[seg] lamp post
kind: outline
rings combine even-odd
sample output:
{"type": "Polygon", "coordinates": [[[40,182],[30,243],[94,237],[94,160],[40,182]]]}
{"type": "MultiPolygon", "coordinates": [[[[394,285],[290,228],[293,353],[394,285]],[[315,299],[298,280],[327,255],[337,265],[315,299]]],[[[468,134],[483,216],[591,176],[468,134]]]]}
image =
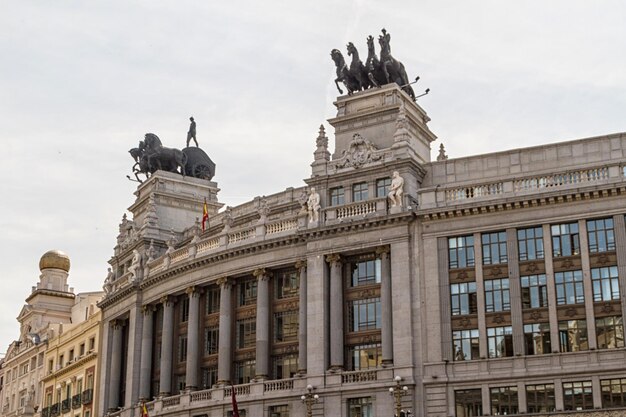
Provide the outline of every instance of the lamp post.
{"type": "Polygon", "coordinates": [[[408,386],[401,386],[400,382],[402,381],[402,377],[396,376],[394,379],[395,383],[396,383],[394,387],[390,387],[389,390],[390,395],[394,397],[395,403],[395,417],[401,417],[401,413],[403,413],[401,401],[403,396],[408,394],[408,386]]]}
{"type": "Polygon", "coordinates": [[[319,395],[311,393],[314,388],[313,386],[309,384],[306,388],[308,392],[301,396],[301,400],[306,406],[307,413],[307,417],[312,417],[312,408],[313,404],[317,403],[319,399],[319,395]]]}

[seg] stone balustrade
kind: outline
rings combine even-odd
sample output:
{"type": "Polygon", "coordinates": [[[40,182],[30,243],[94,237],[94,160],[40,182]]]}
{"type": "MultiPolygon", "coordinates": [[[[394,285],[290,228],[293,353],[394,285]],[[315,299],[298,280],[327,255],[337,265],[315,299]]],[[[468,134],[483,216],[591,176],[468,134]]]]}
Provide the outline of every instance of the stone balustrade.
{"type": "Polygon", "coordinates": [[[264,392],[278,391],[287,390],[292,390],[294,386],[294,382],[293,379],[285,379],[287,380],[282,380],[264,381],[264,392]]]}
{"type": "Polygon", "coordinates": [[[171,253],[170,258],[170,263],[172,264],[176,263],[181,262],[189,258],[189,248],[187,247],[183,247],[171,253]]]}
{"type": "Polygon", "coordinates": [[[503,193],[503,183],[501,182],[496,183],[473,186],[450,189],[445,191],[445,197],[446,201],[457,201],[476,198],[501,194],[503,193]]]}
{"type": "Polygon", "coordinates": [[[212,399],[212,391],[210,390],[202,390],[204,391],[199,391],[191,393],[190,402],[192,402],[207,401],[212,399]]]}
{"type": "Polygon", "coordinates": [[[601,181],[609,178],[609,171],[607,167],[598,168],[561,173],[521,179],[513,182],[513,190],[517,192],[520,191],[533,191],[544,188],[559,187],[567,185],[577,184],[601,181]]]}
{"type": "Polygon", "coordinates": [[[266,235],[271,235],[289,231],[297,229],[298,225],[297,219],[287,219],[276,222],[270,223],[266,225],[266,235]]]}
{"type": "Polygon", "coordinates": [[[363,371],[358,371],[342,372],[342,384],[358,383],[362,382],[377,381],[377,370],[367,370],[363,371]]]}
{"type": "Polygon", "coordinates": [[[255,231],[257,231],[253,228],[248,228],[250,229],[246,229],[232,233],[228,234],[228,242],[229,244],[233,244],[241,242],[249,239],[253,239],[255,236],[255,231]]]}
{"type": "Polygon", "coordinates": [[[219,238],[214,238],[202,241],[197,244],[197,250],[196,257],[201,256],[209,252],[218,248],[219,246],[219,238]]]}

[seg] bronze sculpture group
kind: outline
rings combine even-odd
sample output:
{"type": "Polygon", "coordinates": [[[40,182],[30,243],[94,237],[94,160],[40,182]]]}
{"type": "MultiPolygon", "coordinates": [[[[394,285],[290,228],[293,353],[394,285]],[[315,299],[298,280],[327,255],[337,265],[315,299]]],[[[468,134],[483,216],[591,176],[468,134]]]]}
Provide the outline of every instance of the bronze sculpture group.
{"type": "Polygon", "coordinates": [[[343,82],[349,95],[360,91],[394,82],[400,86],[411,98],[415,100],[415,95],[403,64],[391,55],[390,40],[392,36],[383,28],[382,33],[378,39],[381,50],[379,59],[376,55],[373,36],[367,37],[368,55],[365,64],[360,60],[356,47],[351,41],[347,46],[347,52],[351,59],[350,66],[347,65],[341,52],[335,48],[331,52],[331,57],[335,63],[337,76],[335,83],[340,94],[344,94],[338,83],[343,82]]]}

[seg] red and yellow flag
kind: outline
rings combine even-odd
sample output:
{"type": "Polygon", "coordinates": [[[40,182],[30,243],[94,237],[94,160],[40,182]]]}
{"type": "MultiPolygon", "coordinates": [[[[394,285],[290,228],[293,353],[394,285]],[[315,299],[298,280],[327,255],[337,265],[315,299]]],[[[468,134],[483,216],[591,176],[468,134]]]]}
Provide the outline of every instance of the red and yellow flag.
{"type": "Polygon", "coordinates": [[[235,393],[235,387],[231,385],[232,406],[233,410],[232,415],[232,417],[240,417],[239,413],[238,406],[235,393]]]}
{"type": "Polygon", "coordinates": [[[141,417],[149,417],[148,411],[145,402],[142,403],[141,417]]]}
{"type": "Polygon", "coordinates": [[[203,210],[202,223],[202,230],[204,233],[205,229],[205,223],[207,223],[209,219],[207,202],[206,201],[206,197],[204,200],[203,210]]]}

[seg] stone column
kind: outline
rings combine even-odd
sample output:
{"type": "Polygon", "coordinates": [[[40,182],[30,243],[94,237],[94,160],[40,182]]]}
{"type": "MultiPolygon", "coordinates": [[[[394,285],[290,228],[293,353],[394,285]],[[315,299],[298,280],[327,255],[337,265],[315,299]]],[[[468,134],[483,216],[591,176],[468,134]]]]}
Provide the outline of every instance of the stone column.
{"type": "Polygon", "coordinates": [[[437,239],[437,261],[439,282],[440,300],[441,334],[441,356],[444,361],[453,361],[454,355],[452,336],[451,313],[451,299],[449,273],[448,246],[448,238],[441,237],[437,239]]]}
{"type": "Polygon", "coordinates": [[[164,397],[169,396],[171,393],[173,350],[174,339],[173,341],[174,324],[173,320],[174,312],[174,301],[172,297],[166,296],[160,300],[163,305],[163,321],[161,345],[160,372],[160,391],[159,396],[164,397]]]}
{"type": "Polygon", "coordinates": [[[186,390],[190,391],[197,390],[198,386],[199,354],[199,348],[200,344],[199,335],[199,324],[200,320],[199,307],[199,303],[201,292],[196,286],[188,287],[186,291],[189,297],[189,314],[187,328],[187,338],[186,379],[186,390]]]}
{"type": "Polygon", "coordinates": [[[153,332],[153,315],[156,308],[152,305],[145,305],[142,307],[143,317],[143,321],[141,345],[140,376],[140,399],[145,401],[150,400],[150,386],[151,382],[152,360],[153,332]]]}
{"type": "Polygon", "coordinates": [[[344,349],[343,308],[343,279],[341,258],[339,254],[332,254],[325,257],[330,266],[330,305],[329,307],[330,313],[330,370],[343,370],[344,364],[344,349]]]}
{"type": "Polygon", "coordinates": [[[122,354],[123,356],[122,347],[122,336],[123,322],[119,320],[111,320],[112,334],[111,367],[110,372],[111,372],[109,396],[108,406],[108,410],[116,410],[120,405],[120,390],[122,374],[121,376],[122,354]]]}
{"type": "Polygon", "coordinates": [[[595,350],[597,347],[597,341],[595,321],[594,303],[593,298],[593,286],[591,277],[588,238],[586,224],[584,220],[578,220],[579,232],[579,241],[581,256],[581,262],[583,278],[586,320],[587,324],[588,345],[590,350],[595,350]]]}
{"type": "Polygon", "coordinates": [[[520,356],[525,354],[525,348],[523,316],[521,297],[521,291],[520,272],[518,258],[517,235],[516,228],[507,229],[507,248],[510,296],[511,319],[513,335],[513,348],[515,356],[520,356]]]}
{"type": "Polygon", "coordinates": [[[220,286],[220,301],[219,324],[219,344],[218,367],[218,384],[223,385],[230,384],[231,378],[232,336],[231,338],[232,326],[232,287],[233,283],[224,277],[217,280],[217,284],[220,286]]]}
{"type": "Polygon", "coordinates": [[[304,376],[307,372],[307,267],[306,260],[300,260],[296,262],[295,266],[299,274],[299,311],[298,334],[299,351],[298,360],[298,373],[304,376]]]}
{"type": "Polygon", "coordinates": [[[380,298],[381,312],[381,317],[382,321],[381,326],[382,352],[382,366],[393,366],[393,332],[391,294],[391,266],[388,246],[382,246],[377,248],[376,253],[380,256],[381,264],[381,294],[380,298]]]}
{"type": "MultiPolygon", "coordinates": [[[[543,234],[544,250],[546,274],[546,278],[548,301],[549,320],[551,337],[550,335],[552,353],[558,353],[560,350],[560,344],[558,324],[557,306],[556,301],[556,290],[554,277],[553,254],[550,225],[543,225],[543,234]]],[[[561,397],[561,411],[562,409],[562,395],[561,397]]],[[[559,410],[558,405],[558,398],[557,401],[557,410],[559,410]]],[[[556,384],[555,386],[555,394],[556,392],[556,384]]]]}
{"type": "Polygon", "coordinates": [[[269,298],[269,281],[271,274],[265,269],[257,269],[252,273],[257,279],[257,293],[256,316],[256,356],[255,379],[267,379],[269,375],[269,323],[270,319],[269,298]]]}
{"type": "Polygon", "coordinates": [[[488,342],[485,307],[485,298],[483,272],[482,250],[481,237],[481,233],[473,233],[474,241],[475,265],[476,277],[477,299],[477,313],[479,336],[479,355],[481,359],[488,358],[488,342]]]}

